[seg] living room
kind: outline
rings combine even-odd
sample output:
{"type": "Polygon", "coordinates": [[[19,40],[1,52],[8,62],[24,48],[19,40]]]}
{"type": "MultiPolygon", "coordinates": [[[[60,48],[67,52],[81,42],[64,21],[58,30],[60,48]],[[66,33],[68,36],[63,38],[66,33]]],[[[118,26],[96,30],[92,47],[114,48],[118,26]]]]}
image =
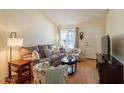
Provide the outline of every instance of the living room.
{"type": "MultiPolygon", "coordinates": [[[[66,53],[65,56],[69,55],[70,49],[79,48],[81,51],[78,57],[79,57],[79,62],[77,62],[77,71],[72,74],[74,75],[67,75],[67,79],[69,79],[68,84],[80,83],[83,84],[91,83],[99,84],[99,75],[96,66],[96,53],[101,53],[102,49],[101,42],[101,38],[106,35],[110,35],[109,36],[111,40],[111,55],[115,57],[120,63],[124,64],[124,58],[123,60],[124,54],[123,31],[124,14],[124,10],[120,10],[112,9],[114,10],[102,9],[29,9],[31,10],[26,9],[22,10],[14,9],[6,9],[8,10],[1,9],[0,12],[0,58],[1,56],[0,63],[0,81],[3,83],[12,83],[10,82],[5,82],[6,78],[10,75],[9,74],[8,68],[9,69],[8,63],[11,59],[11,61],[20,59],[24,53],[20,54],[20,50],[19,52],[20,47],[15,47],[13,46],[11,50],[10,48],[10,47],[7,43],[9,37],[10,39],[10,34],[12,31],[12,36],[14,36],[17,38],[21,38],[23,39],[23,43],[21,47],[29,47],[41,45],[52,45],[52,48],[58,49],[58,47],[65,49],[66,53]],[[69,35],[69,34],[68,31],[73,32],[70,34],[74,34],[72,38],[69,39],[69,36],[66,39],[61,37],[64,35],[69,35]],[[67,41],[63,43],[63,39],[68,40],[67,41]],[[9,54],[10,52],[11,51],[11,54],[9,54]],[[86,67],[89,66],[89,68],[86,67]]],[[[34,78],[31,78],[31,83],[34,83],[34,78]]],[[[26,50],[21,50],[24,51],[28,51],[26,50]]],[[[58,60],[60,60],[59,57],[58,60]]]]}

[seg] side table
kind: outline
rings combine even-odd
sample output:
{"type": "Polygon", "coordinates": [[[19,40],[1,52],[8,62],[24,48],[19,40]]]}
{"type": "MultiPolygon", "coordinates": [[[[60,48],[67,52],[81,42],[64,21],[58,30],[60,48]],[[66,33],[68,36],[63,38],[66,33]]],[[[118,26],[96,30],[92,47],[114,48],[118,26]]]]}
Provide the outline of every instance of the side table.
{"type": "Polygon", "coordinates": [[[27,60],[13,60],[15,61],[9,62],[9,76],[10,80],[12,76],[11,77],[11,72],[17,72],[18,74],[18,83],[20,84],[24,82],[23,79],[23,74],[22,76],[23,73],[28,71],[29,73],[28,74],[28,78],[26,78],[30,81],[28,82],[31,82],[31,61],[27,60]],[[12,67],[17,68],[17,70],[13,70],[12,67]],[[26,67],[27,67],[27,68],[26,69],[26,67]]]}

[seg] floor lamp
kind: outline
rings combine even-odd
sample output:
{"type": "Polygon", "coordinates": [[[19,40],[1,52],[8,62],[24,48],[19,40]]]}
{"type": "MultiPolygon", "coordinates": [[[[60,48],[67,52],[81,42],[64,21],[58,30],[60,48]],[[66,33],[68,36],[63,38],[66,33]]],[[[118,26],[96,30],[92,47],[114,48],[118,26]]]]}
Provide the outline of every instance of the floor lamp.
{"type": "MultiPolygon", "coordinates": [[[[9,38],[7,40],[7,46],[11,47],[10,48],[9,53],[10,51],[10,62],[12,62],[12,47],[15,46],[22,46],[23,44],[23,39],[21,38],[17,38],[17,33],[15,32],[11,32],[9,38]]],[[[9,75],[8,80],[10,83],[11,79],[11,66],[9,64],[9,75]]]]}

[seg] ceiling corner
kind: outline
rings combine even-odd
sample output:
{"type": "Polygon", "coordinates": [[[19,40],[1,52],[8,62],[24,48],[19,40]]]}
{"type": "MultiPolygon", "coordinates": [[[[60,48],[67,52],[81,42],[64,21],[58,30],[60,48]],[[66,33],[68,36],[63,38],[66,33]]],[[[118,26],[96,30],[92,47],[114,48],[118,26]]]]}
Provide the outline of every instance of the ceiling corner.
{"type": "Polygon", "coordinates": [[[48,16],[47,17],[47,13],[46,15],[41,9],[40,11],[47,19],[48,17],[48,21],[49,20],[54,24],[57,26],[59,25],[57,24],[48,16]]]}

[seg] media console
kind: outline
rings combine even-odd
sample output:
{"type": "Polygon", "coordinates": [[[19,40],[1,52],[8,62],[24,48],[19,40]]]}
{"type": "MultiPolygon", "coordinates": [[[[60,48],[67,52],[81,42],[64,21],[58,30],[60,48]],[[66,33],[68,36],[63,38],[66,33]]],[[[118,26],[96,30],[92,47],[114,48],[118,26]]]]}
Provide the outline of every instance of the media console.
{"type": "Polygon", "coordinates": [[[97,68],[98,69],[100,82],[98,83],[103,84],[123,84],[124,83],[124,79],[123,72],[124,74],[123,69],[123,64],[118,61],[118,60],[111,56],[110,59],[111,60],[106,59],[102,54],[96,54],[97,68]]]}

